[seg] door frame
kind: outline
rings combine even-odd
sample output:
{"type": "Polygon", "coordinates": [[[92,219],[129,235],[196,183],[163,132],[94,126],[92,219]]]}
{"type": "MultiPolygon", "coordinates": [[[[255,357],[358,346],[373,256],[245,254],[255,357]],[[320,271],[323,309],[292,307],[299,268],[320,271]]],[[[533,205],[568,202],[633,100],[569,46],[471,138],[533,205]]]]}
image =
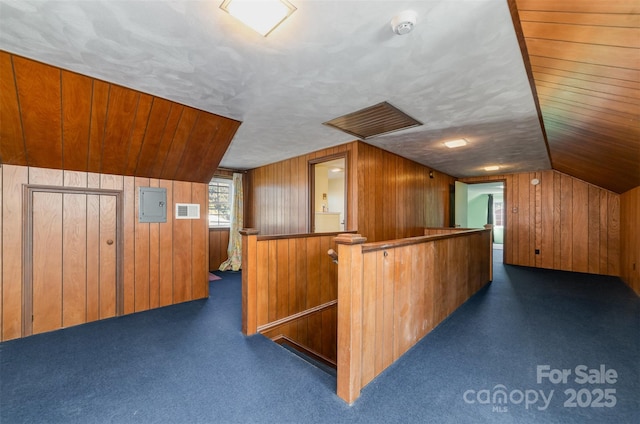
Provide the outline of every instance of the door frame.
{"type": "Polygon", "coordinates": [[[459,181],[468,185],[481,184],[503,183],[503,223],[504,221],[503,230],[503,263],[506,263],[507,240],[506,233],[512,229],[510,227],[508,230],[509,222],[509,214],[507,213],[509,200],[507,195],[508,191],[507,189],[508,183],[506,178],[498,178],[494,179],[481,179],[470,181],[459,181]]]}
{"type": "Polygon", "coordinates": [[[345,163],[344,176],[344,231],[349,231],[349,207],[348,203],[349,195],[349,152],[347,151],[334,154],[308,160],[308,171],[309,185],[308,189],[309,203],[309,224],[308,233],[314,233],[315,223],[315,165],[343,158],[345,163]]]}
{"type": "Polygon", "coordinates": [[[33,194],[39,192],[63,194],[108,195],[115,196],[116,202],[116,293],[116,317],[124,314],[124,272],[122,261],[124,249],[123,212],[123,190],[99,189],[53,186],[47,185],[23,184],[23,265],[22,328],[22,337],[32,335],[33,293],[33,216],[32,212],[33,206],[33,194]]]}

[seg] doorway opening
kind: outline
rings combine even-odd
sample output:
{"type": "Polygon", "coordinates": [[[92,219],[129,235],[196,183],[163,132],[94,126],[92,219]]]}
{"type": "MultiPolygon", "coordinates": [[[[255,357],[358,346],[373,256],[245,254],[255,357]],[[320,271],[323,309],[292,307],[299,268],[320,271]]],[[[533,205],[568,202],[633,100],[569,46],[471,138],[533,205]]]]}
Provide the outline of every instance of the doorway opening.
{"type": "MultiPolygon", "coordinates": [[[[466,184],[461,182],[455,181],[455,190],[455,226],[463,228],[481,228],[486,224],[493,224],[493,249],[499,251],[504,251],[505,235],[506,228],[505,203],[505,181],[496,181],[466,184]]],[[[500,253],[499,257],[505,256],[500,253]]]]}
{"type": "Polygon", "coordinates": [[[347,170],[346,166],[347,162],[346,154],[340,154],[317,159],[309,162],[310,170],[311,191],[310,196],[310,232],[315,233],[336,232],[345,231],[347,219],[346,211],[347,199],[347,170]]]}

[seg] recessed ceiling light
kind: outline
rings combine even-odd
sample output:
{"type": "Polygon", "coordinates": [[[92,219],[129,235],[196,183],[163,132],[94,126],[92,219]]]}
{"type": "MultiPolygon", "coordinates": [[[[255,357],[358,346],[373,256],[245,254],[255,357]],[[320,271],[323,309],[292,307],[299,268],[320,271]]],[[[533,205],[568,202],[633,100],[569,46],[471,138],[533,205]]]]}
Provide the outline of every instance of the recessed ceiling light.
{"type": "Polygon", "coordinates": [[[484,170],[487,171],[496,171],[500,169],[500,167],[496,165],[492,166],[490,166],[484,167],[484,170]]]}
{"type": "Polygon", "coordinates": [[[466,139],[462,138],[461,139],[457,139],[444,142],[444,145],[449,148],[455,148],[464,146],[468,143],[466,139]]]}
{"type": "Polygon", "coordinates": [[[220,8],[265,37],[270,33],[281,23],[288,17],[298,9],[286,0],[224,0],[220,8]]]}

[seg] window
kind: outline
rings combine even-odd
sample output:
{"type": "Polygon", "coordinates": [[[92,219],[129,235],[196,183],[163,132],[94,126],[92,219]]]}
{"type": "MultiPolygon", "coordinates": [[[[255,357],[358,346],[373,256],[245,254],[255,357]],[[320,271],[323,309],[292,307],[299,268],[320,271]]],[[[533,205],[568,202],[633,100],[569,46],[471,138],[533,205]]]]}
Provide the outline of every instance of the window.
{"type": "Polygon", "coordinates": [[[503,226],[503,203],[501,202],[495,202],[494,205],[494,225],[497,226],[503,226]]]}
{"type": "Polygon", "coordinates": [[[230,227],[231,211],[231,205],[233,194],[233,184],[232,180],[218,178],[214,178],[209,184],[209,210],[208,214],[209,218],[209,227],[230,227]]]}

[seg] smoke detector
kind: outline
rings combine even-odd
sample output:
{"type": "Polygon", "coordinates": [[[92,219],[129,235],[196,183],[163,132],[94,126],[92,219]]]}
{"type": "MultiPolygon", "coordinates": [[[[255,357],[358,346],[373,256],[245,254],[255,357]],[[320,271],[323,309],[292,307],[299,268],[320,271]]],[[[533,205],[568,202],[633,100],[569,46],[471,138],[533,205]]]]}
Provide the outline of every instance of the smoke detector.
{"type": "Polygon", "coordinates": [[[403,35],[411,32],[417,20],[417,15],[415,11],[407,10],[400,13],[394,17],[391,21],[391,26],[394,32],[399,35],[403,35]]]}

